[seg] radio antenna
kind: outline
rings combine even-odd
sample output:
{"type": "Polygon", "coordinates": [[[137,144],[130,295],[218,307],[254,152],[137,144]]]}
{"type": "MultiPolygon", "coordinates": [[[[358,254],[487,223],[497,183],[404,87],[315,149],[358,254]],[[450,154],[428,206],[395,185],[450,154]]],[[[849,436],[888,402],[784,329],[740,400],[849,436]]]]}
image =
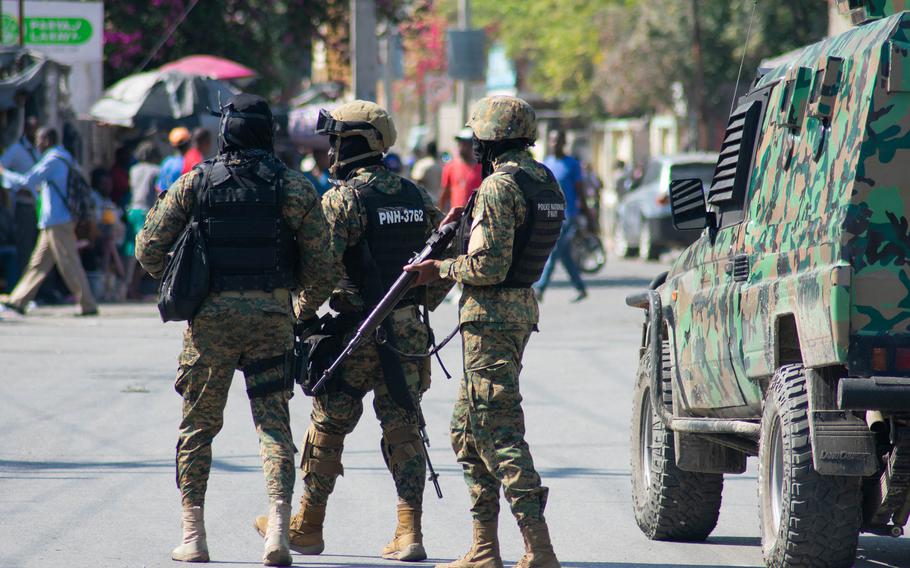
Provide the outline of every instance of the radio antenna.
{"type": "Polygon", "coordinates": [[[745,59],[748,51],[749,43],[757,5],[757,0],[753,0],[753,5],[749,20],[748,29],[738,73],[730,109],[730,114],[731,116],[735,108],[738,94],[738,89],[742,74],[745,59]]]}

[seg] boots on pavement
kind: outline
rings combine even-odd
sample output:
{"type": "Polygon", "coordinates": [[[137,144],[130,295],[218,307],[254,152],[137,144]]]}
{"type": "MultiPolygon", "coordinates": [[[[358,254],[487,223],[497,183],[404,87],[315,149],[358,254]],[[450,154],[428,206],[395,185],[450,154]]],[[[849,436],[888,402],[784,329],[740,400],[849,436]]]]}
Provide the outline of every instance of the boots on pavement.
{"type": "Polygon", "coordinates": [[[209,562],[209,554],[206,541],[206,534],[204,524],[203,507],[199,506],[184,507],[182,514],[182,526],[183,534],[182,543],[172,551],[171,558],[176,561],[191,562],[209,562]]]}
{"type": "Polygon", "coordinates": [[[288,534],[291,514],[291,505],[283,501],[275,501],[270,506],[265,537],[263,560],[264,566],[291,566],[292,560],[289,544],[288,534]]]}
{"type": "Polygon", "coordinates": [[[560,568],[560,564],[555,554],[551,543],[547,525],[544,521],[540,521],[520,528],[524,540],[526,553],[524,555],[516,565],[515,568],[560,568]]]}
{"type": "Polygon", "coordinates": [[[399,503],[397,511],[398,522],[395,534],[392,540],[383,550],[381,554],[384,559],[414,562],[425,560],[427,556],[422,542],[421,521],[421,510],[404,503],[399,503]]]}
{"type": "MultiPolygon", "coordinates": [[[[290,549],[300,554],[307,555],[317,555],[323,552],[324,544],[322,532],[326,509],[325,505],[318,506],[308,503],[304,497],[301,501],[301,510],[291,517],[288,532],[290,549]]],[[[261,536],[266,537],[268,526],[268,516],[259,516],[254,522],[254,527],[261,536]]]]}
{"type": "Polygon", "coordinates": [[[436,568],[503,568],[503,563],[500,554],[498,539],[498,521],[482,522],[473,520],[473,541],[470,550],[460,559],[450,563],[436,565],[436,568]]]}

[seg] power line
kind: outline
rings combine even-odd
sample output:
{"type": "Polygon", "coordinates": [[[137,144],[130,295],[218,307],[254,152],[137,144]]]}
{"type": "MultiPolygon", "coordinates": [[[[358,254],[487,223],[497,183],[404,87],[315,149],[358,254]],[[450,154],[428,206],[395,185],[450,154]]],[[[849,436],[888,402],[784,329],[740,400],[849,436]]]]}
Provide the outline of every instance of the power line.
{"type": "Polygon", "coordinates": [[[134,74],[142,71],[154,57],[176,30],[183,22],[196,5],[198,4],[199,0],[192,0],[191,2],[178,19],[174,22],[170,28],[162,37],[142,63],[134,70],[134,74]]]}

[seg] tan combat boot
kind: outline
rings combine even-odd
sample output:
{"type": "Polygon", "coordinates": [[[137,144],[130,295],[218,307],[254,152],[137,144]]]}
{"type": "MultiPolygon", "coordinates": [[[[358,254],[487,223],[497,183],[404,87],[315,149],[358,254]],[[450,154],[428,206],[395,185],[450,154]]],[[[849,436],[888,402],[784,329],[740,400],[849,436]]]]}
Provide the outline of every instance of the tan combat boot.
{"type": "Polygon", "coordinates": [[[206,541],[206,534],[204,524],[203,507],[199,506],[184,507],[182,514],[182,521],[183,539],[181,544],[173,550],[171,556],[173,560],[187,562],[209,562],[209,554],[206,541]]]}
{"type": "MultiPolygon", "coordinates": [[[[302,499],[300,512],[290,518],[289,533],[289,541],[290,549],[300,554],[307,555],[319,555],[324,549],[322,530],[326,509],[325,505],[317,506],[308,503],[302,499]]],[[[268,524],[268,516],[259,516],[254,522],[254,527],[261,536],[266,537],[268,524]]]]}
{"type": "Polygon", "coordinates": [[[500,554],[498,539],[498,522],[481,522],[474,520],[473,525],[473,540],[471,548],[462,558],[451,563],[439,564],[434,568],[503,568],[503,563],[500,554]]]}
{"type": "Polygon", "coordinates": [[[543,521],[539,521],[520,528],[524,540],[526,552],[516,565],[515,568],[560,568],[561,566],[554,552],[550,539],[547,524],[543,521]]]}
{"type": "Polygon", "coordinates": [[[270,506],[265,537],[263,564],[267,566],[291,566],[292,560],[289,544],[289,539],[288,535],[291,512],[291,505],[282,501],[275,501],[270,506]]]}
{"type": "Polygon", "coordinates": [[[392,541],[384,548],[381,554],[384,559],[414,562],[425,560],[427,556],[422,543],[421,520],[421,511],[405,503],[399,503],[397,508],[398,520],[396,531],[392,541]]]}

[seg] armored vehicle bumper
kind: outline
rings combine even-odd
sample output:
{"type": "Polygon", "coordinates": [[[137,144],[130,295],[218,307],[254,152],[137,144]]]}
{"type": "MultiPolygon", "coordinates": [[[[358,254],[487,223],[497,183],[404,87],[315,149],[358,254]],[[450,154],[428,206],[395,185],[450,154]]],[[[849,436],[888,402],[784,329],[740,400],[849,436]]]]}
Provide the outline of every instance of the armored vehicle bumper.
{"type": "Polygon", "coordinates": [[[839,381],[838,390],[838,407],[844,410],[873,410],[899,412],[904,411],[910,411],[910,378],[902,377],[871,377],[867,378],[844,378],[839,381]]]}

